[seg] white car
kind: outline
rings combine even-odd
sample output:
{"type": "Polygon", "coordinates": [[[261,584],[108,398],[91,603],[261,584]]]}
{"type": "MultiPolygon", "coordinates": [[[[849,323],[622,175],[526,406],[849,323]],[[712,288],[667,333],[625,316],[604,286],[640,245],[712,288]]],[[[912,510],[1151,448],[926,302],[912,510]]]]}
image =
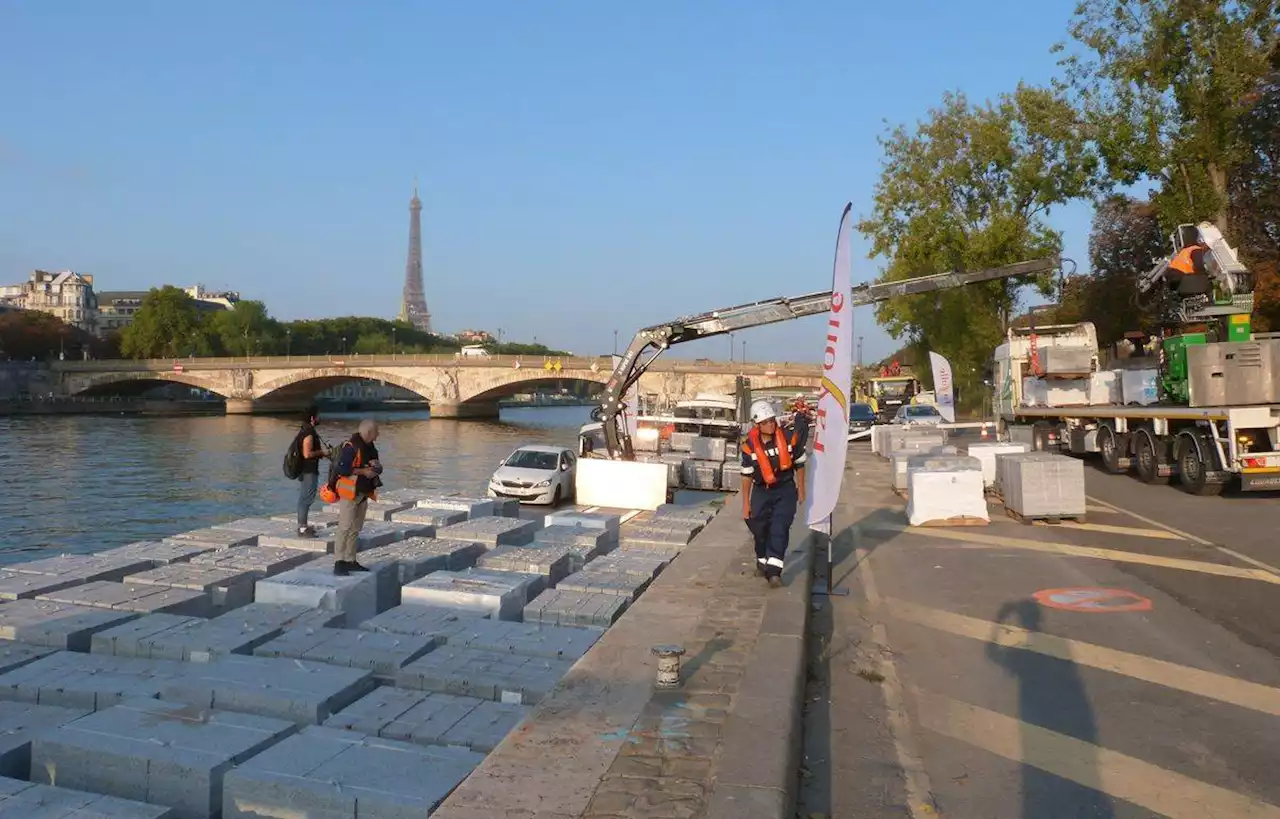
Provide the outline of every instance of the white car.
{"type": "Polygon", "coordinates": [[[938,425],[943,422],[943,418],[935,406],[928,404],[910,404],[901,406],[892,421],[893,424],[908,425],[938,425]]]}
{"type": "Polygon", "coordinates": [[[517,449],[501,462],[498,468],[490,479],[487,492],[489,497],[515,498],[524,503],[554,505],[574,497],[577,456],[571,450],[561,447],[537,445],[527,445],[517,449]]]}

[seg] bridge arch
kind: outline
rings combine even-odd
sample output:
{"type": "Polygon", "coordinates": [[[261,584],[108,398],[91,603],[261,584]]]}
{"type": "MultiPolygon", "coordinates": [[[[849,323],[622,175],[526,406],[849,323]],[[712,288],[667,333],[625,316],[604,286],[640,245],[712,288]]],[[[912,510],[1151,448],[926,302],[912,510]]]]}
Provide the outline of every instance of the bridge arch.
{"type": "Polygon", "coordinates": [[[507,374],[496,375],[472,386],[466,395],[460,395],[460,403],[477,405],[493,403],[517,394],[542,387],[549,387],[561,382],[573,382],[579,384],[590,384],[602,387],[609,377],[609,373],[599,373],[572,371],[557,372],[531,368],[526,370],[514,370],[507,374]]]}
{"type": "Polygon", "coordinates": [[[430,386],[417,379],[392,371],[345,367],[341,368],[322,368],[298,371],[255,385],[255,398],[269,403],[305,403],[323,390],[338,384],[354,381],[377,381],[396,386],[415,394],[430,402],[439,398],[430,386]]]}
{"type": "Polygon", "coordinates": [[[204,378],[195,373],[172,371],[144,371],[142,372],[109,372],[81,377],[67,383],[66,388],[67,395],[100,395],[118,391],[116,388],[136,385],[150,387],[163,384],[175,383],[204,390],[225,399],[229,396],[222,389],[210,379],[204,378]]]}

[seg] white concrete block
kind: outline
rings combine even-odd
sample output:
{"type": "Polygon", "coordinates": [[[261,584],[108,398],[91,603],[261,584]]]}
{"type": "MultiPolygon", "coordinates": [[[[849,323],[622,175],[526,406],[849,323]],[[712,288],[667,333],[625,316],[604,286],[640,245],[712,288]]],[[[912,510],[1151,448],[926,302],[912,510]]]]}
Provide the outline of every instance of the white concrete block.
{"type": "Polygon", "coordinates": [[[214,551],[217,547],[212,544],[167,539],[160,541],[147,541],[134,543],[97,553],[99,556],[149,561],[152,568],[174,563],[189,562],[193,557],[214,551]]]}
{"type": "Polygon", "coordinates": [[[241,569],[219,567],[189,563],[164,566],[131,575],[127,580],[128,584],[188,589],[208,593],[216,610],[226,611],[239,607],[253,601],[255,573],[241,569]]]}
{"type": "Polygon", "coordinates": [[[463,612],[474,612],[506,620],[521,620],[524,605],[546,586],[546,578],[540,575],[496,571],[469,570],[461,572],[435,572],[402,587],[402,603],[450,608],[463,612]]]}
{"type": "Polygon", "coordinates": [[[537,521],[502,517],[481,517],[471,519],[465,522],[438,529],[436,533],[437,538],[482,543],[488,550],[504,545],[521,545],[531,542],[538,528],[537,521]]]}
{"type": "Polygon", "coordinates": [[[593,513],[565,510],[551,513],[544,517],[545,527],[566,526],[617,532],[620,526],[620,515],[593,512],[593,513]]]}
{"type": "Polygon", "coordinates": [[[435,494],[418,500],[417,506],[425,508],[460,511],[466,512],[468,519],[493,516],[495,506],[492,498],[469,497],[435,494]]]}
{"type": "Polygon", "coordinates": [[[340,611],[345,614],[347,625],[353,626],[378,613],[379,576],[374,572],[353,573],[345,576],[334,575],[331,563],[324,561],[318,564],[303,566],[257,582],[255,588],[256,602],[297,604],[332,611],[340,611]]]}
{"type": "Polygon", "coordinates": [[[197,617],[211,617],[215,611],[210,594],[190,589],[100,581],[96,581],[41,595],[39,599],[48,601],[144,614],[159,613],[197,617]]]}

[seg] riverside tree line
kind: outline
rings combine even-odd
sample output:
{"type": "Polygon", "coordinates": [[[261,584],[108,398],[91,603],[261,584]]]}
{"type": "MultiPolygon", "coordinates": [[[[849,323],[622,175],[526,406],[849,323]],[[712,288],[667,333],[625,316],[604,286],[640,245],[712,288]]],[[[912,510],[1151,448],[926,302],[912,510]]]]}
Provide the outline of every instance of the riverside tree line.
{"type": "MultiPolygon", "coordinates": [[[[1059,302],[1051,321],[1094,321],[1102,344],[1114,342],[1128,330],[1149,329],[1159,307],[1136,299],[1135,278],[1172,250],[1168,237],[1177,224],[1209,221],[1218,226],[1256,276],[1256,330],[1280,328],[1280,0],[1081,0],[1068,26],[1069,39],[1057,47],[1059,74],[1046,88],[1023,84],[994,100],[975,102],[951,92],[915,126],[897,126],[882,137],[883,167],[871,211],[858,226],[872,243],[872,256],[888,260],[881,280],[901,280],[936,272],[993,267],[1062,252],[1062,235],[1047,224],[1052,208],[1077,200],[1092,201],[1096,207],[1089,243],[1089,271],[1062,279],[1048,275],[1036,284],[1040,296],[1059,302]]],[[[916,353],[933,349],[951,359],[959,387],[976,387],[985,363],[1016,316],[1021,288],[1002,281],[939,293],[898,299],[876,306],[877,320],[916,353]]]]}

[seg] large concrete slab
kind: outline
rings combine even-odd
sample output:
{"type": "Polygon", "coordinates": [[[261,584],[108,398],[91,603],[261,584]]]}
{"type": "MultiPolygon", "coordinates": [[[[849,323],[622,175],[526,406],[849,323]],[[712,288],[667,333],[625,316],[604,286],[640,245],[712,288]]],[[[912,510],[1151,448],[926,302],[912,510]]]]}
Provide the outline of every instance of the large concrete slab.
{"type": "Polygon", "coordinates": [[[238,713],[221,712],[158,700],[131,700],[43,733],[32,742],[32,773],[36,782],[61,786],[129,799],[170,806],[179,819],[212,819],[222,814],[223,777],[228,768],[245,762],[298,730],[292,722],[238,713]]]}
{"type": "Polygon", "coordinates": [[[533,623],[513,622],[488,619],[473,619],[459,622],[457,627],[442,633],[442,638],[451,648],[466,647],[513,654],[575,661],[584,655],[600,636],[598,632],[533,623]]]}
{"type": "Polygon", "coordinates": [[[165,683],[182,670],[182,665],[174,662],[156,661],[69,652],[57,652],[0,675],[0,699],[10,701],[96,711],[113,706],[125,700],[141,697],[156,697],[165,683]]]}
{"type": "Polygon", "coordinates": [[[134,619],[138,614],[47,601],[23,599],[0,604],[0,639],[17,641],[40,646],[84,652],[89,651],[92,634],[134,619]]]}
{"type": "Polygon", "coordinates": [[[49,601],[144,614],[162,613],[198,617],[212,616],[214,609],[211,596],[204,592],[189,589],[102,581],[96,581],[40,595],[39,599],[49,601]]]}
{"type": "Polygon", "coordinates": [[[226,568],[190,563],[180,563],[152,569],[131,575],[127,582],[131,584],[187,589],[208,594],[215,609],[225,611],[240,607],[253,601],[254,573],[243,569],[226,568]]]}
{"type": "Polygon", "coordinates": [[[459,510],[414,507],[392,514],[391,521],[397,523],[410,523],[430,528],[430,532],[425,532],[422,536],[429,537],[434,536],[437,529],[460,523],[467,520],[467,512],[459,510]]]}
{"type": "Polygon", "coordinates": [[[260,536],[257,540],[257,545],[311,552],[315,554],[330,553],[334,551],[337,538],[337,530],[333,527],[317,530],[314,537],[302,537],[295,532],[283,535],[277,534],[260,536]]]}
{"type": "Polygon", "coordinates": [[[214,544],[172,539],[158,541],[142,541],[96,553],[101,556],[127,560],[148,561],[153,568],[176,563],[189,562],[193,557],[215,551],[218,547],[214,544]]]}
{"type": "Polygon", "coordinates": [[[539,524],[535,521],[515,518],[489,516],[472,518],[465,522],[438,529],[436,535],[440,538],[475,542],[483,544],[488,550],[503,545],[522,545],[532,541],[539,524]]]}
{"type": "Polygon", "coordinates": [[[151,568],[150,561],[133,558],[106,557],[97,555],[60,555],[39,560],[14,564],[7,568],[11,571],[19,573],[52,576],[65,579],[78,578],[85,582],[101,580],[119,581],[128,576],[151,568]]]}
{"type": "Polygon", "coordinates": [[[400,819],[427,816],[482,760],[484,756],[461,748],[425,747],[328,728],[310,727],[226,773],[223,819],[260,819],[267,816],[324,819],[400,819]]]}
{"type": "Polygon", "coordinates": [[[382,678],[392,678],[399,669],[443,643],[442,639],[435,635],[422,636],[348,629],[323,628],[316,630],[293,629],[253,650],[254,655],[259,657],[294,658],[338,666],[365,669],[382,678]]]}
{"type": "MultiPolygon", "coordinates": [[[[307,518],[308,524],[317,532],[335,527],[339,520],[338,512],[329,508],[317,508],[313,506],[310,510],[307,518]]],[[[288,523],[296,526],[297,516],[296,509],[270,516],[270,520],[288,523]]]]}
{"type": "Polygon", "coordinates": [[[604,629],[609,627],[623,614],[630,604],[629,598],[613,594],[573,591],[558,588],[544,592],[528,604],[524,611],[524,622],[553,626],[581,629],[604,629]]]}
{"type": "Polygon", "coordinates": [[[493,501],[494,506],[492,514],[497,517],[502,517],[517,518],[521,516],[521,504],[519,499],[515,498],[494,498],[493,501]]]}
{"type": "Polygon", "coordinates": [[[246,572],[252,574],[255,581],[275,575],[321,558],[311,551],[271,546],[259,545],[236,547],[195,557],[190,562],[194,565],[205,565],[224,570],[246,572]]]}
{"type": "Polygon", "coordinates": [[[60,650],[55,648],[5,640],[0,640],[0,673],[5,673],[11,670],[18,668],[36,660],[54,653],[60,650]]]}
{"type": "Polygon", "coordinates": [[[70,587],[80,585],[85,582],[82,578],[75,576],[61,577],[45,575],[25,574],[0,569],[0,601],[24,599],[33,599],[42,595],[70,587]]]}
{"type": "Polygon", "coordinates": [[[596,512],[583,512],[567,510],[562,510],[546,515],[544,519],[547,528],[560,526],[579,527],[606,531],[617,532],[621,524],[619,515],[596,512]]]}
{"type": "Polygon", "coordinates": [[[565,544],[582,546],[590,549],[590,556],[609,551],[618,539],[618,529],[595,528],[578,525],[565,525],[558,524],[545,526],[534,534],[534,542],[560,545],[565,544]]]}
{"type": "Polygon", "coordinates": [[[189,541],[211,545],[217,548],[229,548],[233,546],[248,545],[257,545],[259,537],[257,534],[238,531],[207,527],[176,534],[168,539],[172,540],[189,541]]]}
{"type": "Polygon", "coordinates": [[[571,661],[528,656],[470,648],[445,646],[425,655],[402,669],[396,679],[396,687],[477,697],[483,699],[529,705],[536,704],[554,688],[572,665],[571,661]]]}
{"type": "Polygon", "coordinates": [[[611,594],[630,600],[636,599],[651,582],[639,575],[597,568],[590,564],[584,570],[569,576],[557,584],[557,590],[583,592],[597,594],[611,594]]]}
{"type": "Polygon", "coordinates": [[[244,518],[213,525],[213,529],[247,533],[257,535],[285,535],[297,532],[296,520],[291,523],[287,521],[275,520],[268,518],[252,517],[254,518],[244,518]]]}
{"type": "Polygon", "coordinates": [[[203,622],[202,618],[161,613],[153,613],[93,634],[91,640],[91,653],[101,655],[145,659],[150,657],[149,646],[145,641],[149,638],[167,633],[182,627],[191,627],[203,622]]]}
{"type": "Polygon", "coordinates": [[[162,699],[187,703],[204,708],[215,708],[288,720],[304,724],[320,724],[331,714],[371,691],[376,684],[370,671],[291,659],[259,657],[228,656],[205,664],[184,665],[180,674],[168,681],[160,693],[162,699]]]}
{"type": "Polygon", "coordinates": [[[409,538],[428,535],[434,530],[431,525],[407,522],[397,522],[367,521],[362,528],[357,540],[357,550],[362,551],[403,541],[409,538]]]}
{"type": "MultiPolygon", "coordinates": [[[[88,710],[10,701],[0,701],[0,776],[23,780],[30,777],[30,753],[32,740],[35,735],[49,728],[65,724],[88,714],[88,710]]],[[[0,800],[0,817],[4,816],[4,802],[0,800]]]]}
{"type": "Polygon", "coordinates": [[[438,635],[445,638],[461,629],[465,629],[472,623],[486,619],[486,615],[477,611],[460,610],[456,608],[408,603],[404,603],[359,624],[358,628],[364,631],[423,636],[438,635]]]}
{"type": "Polygon", "coordinates": [[[536,545],[530,546],[501,546],[481,556],[477,562],[479,569],[540,575],[546,579],[548,585],[553,585],[573,571],[585,564],[585,560],[570,544],[554,545],[536,545]]]}
{"type": "Polygon", "coordinates": [[[367,695],[326,721],[325,727],[344,730],[421,745],[456,746],[487,754],[530,713],[532,707],[456,695],[383,687],[367,695]]]}
{"type": "Polygon", "coordinates": [[[594,559],[589,564],[590,568],[601,571],[609,571],[638,576],[644,579],[653,579],[671,562],[672,556],[661,551],[646,551],[637,549],[635,550],[618,551],[594,559]]]}
{"type": "Polygon", "coordinates": [[[414,537],[397,543],[371,549],[361,554],[360,559],[367,567],[385,561],[395,562],[398,567],[398,581],[402,585],[436,571],[447,570],[459,571],[472,567],[485,550],[479,543],[423,537],[414,537]]]}
{"type": "Polygon", "coordinates": [[[458,511],[466,512],[468,520],[495,515],[495,504],[493,499],[452,495],[435,494],[419,499],[417,503],[417,507],[458,511]]]}
{"type": "Polygon", "coordinates": [[[0,819],[177,819],[177,815],[172,808],[60,787],[55,787],[16,779],[0,779],[0,819]]]}
{"type": "Polygon", "coordinates": [[[317,628],[341,623],[341,613],[320,611],[303,605],[254,603],[210,620],[172,618],[166,615],[147,615],[129,628],[116,630],[110,634],[103,634],[94,650],[150,659],[163,659],[202,663],[234,654],[249,654],[256,647],[276,637],[289,628],[317,628]]]}
{"type": "Polygon", "coordinates": [[[513,573],[472,569],[460,572],[436,572],[405,585],[401,591],[402,603],[454,608],[460,611],[477,612],[497,619],[520,620],[526,603],[545,587],[546,579],[540,575],[513,573]]]}
{"type": "MultiPolygon", "coordinates": [[[[330,561],[322,561],[287,571],[274,577],[258,581],[256,585],[256,598],[258,602],[269,603],[296,604],[345,614],[346,625],[353,626],[379,613],[379,588],[381,572],[370,571],[342,576],[335,575],[330,561]]],[[[397,570],[392,566],[385,569],[389,575],[397,570]]]]}

